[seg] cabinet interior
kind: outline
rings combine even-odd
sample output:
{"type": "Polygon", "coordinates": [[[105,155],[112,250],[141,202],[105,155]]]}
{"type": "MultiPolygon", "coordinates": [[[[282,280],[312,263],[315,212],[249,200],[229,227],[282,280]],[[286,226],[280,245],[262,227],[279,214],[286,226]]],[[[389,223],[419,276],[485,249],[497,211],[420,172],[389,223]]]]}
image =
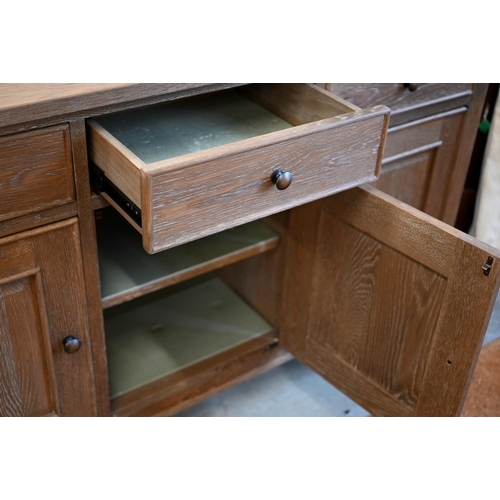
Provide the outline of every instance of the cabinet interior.
{"type": "MultiPolygon", "coordinates": [[[[222,359],[238,356],[272,344],[277,340],[276,327],[272,324],[273,316],[260,308],[258,304],[276,304],[275,288],[256,290],[253,286],[248,287],[248,280],[257,282],[261,273],[268,273],[280,251],[282,215],[264,222],[260,220],[228,230],[152,255],[147,254],[142,247],[140,235],[110,206],[98,211],[96,223],[102,302],[107,350],[110,393],[112,399],[161,379],[167,384],[174,373],[177,378],[191,375],[193,371],[210,369],[222,359]],[[251,268],[256,265],[261,270],[255,273],[251,268]]],[[[272,275],[267,281],[277,279],[272,275]]]]}
{"type": "Polygon", "coordinates": [[[157,294],[146,303],[128,304],[126,310],[105,316],[105,324],[111,397],[117,396],[142,385],[187,367],[192,364],[250,340],[273,332],[273,327],[247,304],[220,279],[212,275],[204,275],[201,279],[189,280],[183,288],[171,287],[162,294],[157,294]]]}
{"type": "Polygon", "coordinates": [[[183,281],[277,247],[280,240],[278,233],[261,221],[256,221],[169,249],[153,255],[147,254],[143,248],[140,234],[135,231],[126,220],[111,207],[107,207],[95,225],[99,244],[98,248],[103,310],[151,292],[183,281]]]}

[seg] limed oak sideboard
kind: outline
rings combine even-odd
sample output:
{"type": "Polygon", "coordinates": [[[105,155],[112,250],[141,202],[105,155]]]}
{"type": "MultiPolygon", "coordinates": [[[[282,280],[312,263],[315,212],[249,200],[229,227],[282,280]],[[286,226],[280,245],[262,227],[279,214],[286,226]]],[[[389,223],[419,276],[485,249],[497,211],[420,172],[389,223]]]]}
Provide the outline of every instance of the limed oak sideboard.
{"type": "Polygon", "coordinates": [[[500,252],[453,228],[487,86],[466,84],[0,84],[0,316],[0,416],[168,416],[295,356],[369,411],[380,416],[459,416],[498,290],[500,252]]]}

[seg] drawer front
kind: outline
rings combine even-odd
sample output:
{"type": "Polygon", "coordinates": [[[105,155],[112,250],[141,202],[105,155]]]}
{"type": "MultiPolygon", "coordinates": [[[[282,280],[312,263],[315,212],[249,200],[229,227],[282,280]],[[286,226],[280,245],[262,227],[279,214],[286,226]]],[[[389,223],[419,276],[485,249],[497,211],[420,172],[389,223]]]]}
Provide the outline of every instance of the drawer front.
{"type": "Polygon", "coordinates": [[[64,125],[0,138],[0,183],[2,195],[0,199],[0,221],[12,219],[28,214],[41,211],[68,203],[75,200],[73,173],[68,125],[64,125]]]}
{"type": "Polygon", "coordinates": [[[328,92],[312,86],[293,85],[289,86],[259,86],[250,90],[253,100],[289,123],[293,127],[153,163],[145,164],[98,124],[89,122],[89,147],[90,157],[132,201],[141,207],[143,246],[150,254],[291,208],[378,178],[389,113],[388,109],[382,106],[367,110],[361,110],[337,99],[328,92]],[[278,170],[289,171],[294,179],[289,187],[280,192],[272,181],[272,173],[278,170]]]}
{"type": "Polygon", "coordinates": [[[440,114],[437,117],[412,123],[389,129],[387,136],[382,165],[382,172],[388,168],[390,163],[396,160],[422,152],[439,146],[442,141],[441,135],[444,118],[440,114]]]}
{"type": "Polygon", "coordinates": [[[217,159],[189,168],[145,177],[143,197],[151,200],[150,213],[145,206],[143,221],[151,225],[148,231],[151,235],[149,246],[153,252],[279,212],[377,178],[376,157],[380,142],[380,132],[383,126],[384,114],[375,119],[358,121],[333,129],[260,148],[228,157],[217,159]],[[289,171],[293,174],[293,182],[287,189],[279,191],[271,181],[271,174],[278,169],[289,171]]]}
{"type": "Polygon", "coordinates": [[[457,83],[453,84],[433,83],[410,84],[394,83],[344,83],[340,84],[333,83],[325,85],[326,89],[360,107],[368,107],[382,104],[391,108],[391,125],[395,125],[459,107],[468,104],[472,96],[473,85],[469,83],[457,83]],[[406,85],[417,85],[416,89],[406,85]]]}

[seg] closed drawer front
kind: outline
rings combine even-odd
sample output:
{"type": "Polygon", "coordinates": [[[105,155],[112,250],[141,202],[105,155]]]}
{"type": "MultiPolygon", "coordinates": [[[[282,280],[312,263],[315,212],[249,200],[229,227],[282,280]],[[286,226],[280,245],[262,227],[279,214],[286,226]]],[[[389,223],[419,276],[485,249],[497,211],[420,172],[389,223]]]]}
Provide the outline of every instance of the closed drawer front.
{"type": "Polygon", "coordinates": [[[74,201],[75,197],[68,125],[62,125],[8,136],[0,138],[0,186],[2,195],[0,199],[0,221],[12,219],[32,213],[38,212],[74,201]]]}
{"type": "Polygon", "coordinates": [[[107,179],[131,200],[142,211],[141,227],[144,249],[152,253],[296,206],[375,179],[378,175],[387,125],[389,110],[383,106],[362,110],[315,86],[303,84],[267,84],[246,86],[239,89],[100,118],[88,122],[90,159],[103,171],[107,179]],[[289,188],[279,191],[270,179],[276,170],[290,171],[294,178],[289,188]]]}
{"type": "Polygon", "coordinates": [[[470,102],[473,87],[472,83],[457,83],[453,84],[435,83],[406,84],[398,83],[345,83],[339,84],[331,83],[324,85],[328,90],[360,107],[368,107],[383,104],[391,108],[391,126],[428,116],[466,105],[470,102]]]}
{"type": "Polygon", "coordinates": [[[385,169],[385,166],[397,160],[420,153],[424,151],[438,147],[442,144],[441,135],[443,121],[442,114],[428,119],[414,122],[389,129],[387,136],[382,165],[382,173],[385,169]]]}

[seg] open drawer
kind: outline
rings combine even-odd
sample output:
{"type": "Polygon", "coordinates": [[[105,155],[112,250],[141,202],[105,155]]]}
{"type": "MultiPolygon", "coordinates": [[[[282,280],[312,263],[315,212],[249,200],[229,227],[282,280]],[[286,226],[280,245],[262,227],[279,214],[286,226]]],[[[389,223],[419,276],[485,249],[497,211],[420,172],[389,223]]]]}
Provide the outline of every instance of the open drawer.
{"type": "Polygon", "coordinates": [[[156,106],[108,115],[88,121],[89,158],[97,167],[94,173],[95,182],[107,198],[142,234],[143,246],[150,254],[309,202],[378,178],[390,110],[382,105],[364,111],[318,87],[306,84],[257,84],[172,102],[156,106]],[[279,179],[278,170],[284,173],[279,179]]]}

